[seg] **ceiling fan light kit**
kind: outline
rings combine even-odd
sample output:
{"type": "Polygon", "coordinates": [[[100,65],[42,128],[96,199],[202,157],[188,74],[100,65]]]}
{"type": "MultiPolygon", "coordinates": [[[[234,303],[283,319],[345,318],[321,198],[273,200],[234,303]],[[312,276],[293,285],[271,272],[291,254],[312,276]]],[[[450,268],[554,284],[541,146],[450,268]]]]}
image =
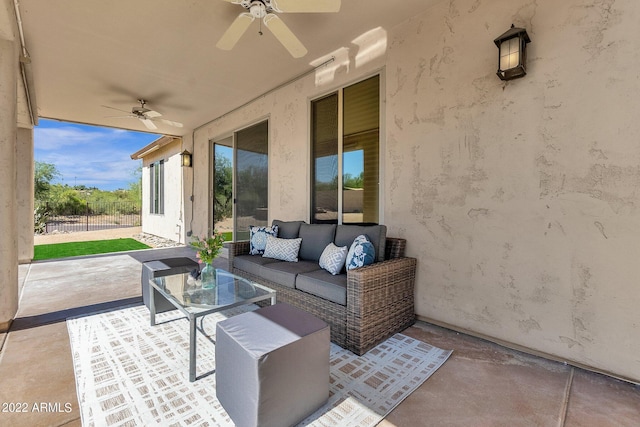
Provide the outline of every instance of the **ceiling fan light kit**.
{"type": "MultiPolygon", "coordinates": [[[[233,4],[238,4],[249,11],[240,14],[222,36],[216,45],[220,50],[231,50],[236,44],[255,19],[262,19],[265,25],[294,58],[299,58],[307,54],[307,50],[302,43],[276,13],[322,13],[339,12],[342,0],[223,0],[233,4]]],[[[258,34],[262,34],[261,29],[258,34]]]]}

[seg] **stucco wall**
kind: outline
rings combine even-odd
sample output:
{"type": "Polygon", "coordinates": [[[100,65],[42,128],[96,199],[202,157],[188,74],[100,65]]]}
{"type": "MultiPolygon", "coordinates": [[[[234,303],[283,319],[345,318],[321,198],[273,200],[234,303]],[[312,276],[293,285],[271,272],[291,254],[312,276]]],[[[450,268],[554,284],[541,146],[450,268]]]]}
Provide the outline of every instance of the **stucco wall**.
{"type": "Polygon", "coordinates": [[[333,62],[329,67],[322,67],[318,73],[312,73],[277,91],[261,97],[246,107],[217,119],[195,131],[194,146],[194,179],[197,184],[194,190],[194,234],[203,235],[207,233],[209,213],[209,178],[211,141],[219,140],[232,134],[238,130],[265,120],[269,120],[269,219],[294,220],[304,219],[308,221],[310,216],[310,175],[309,116],[310,100],[316,98],[347,84],[353,83],[380,70],[384,63],[382,55],[356,69],[348,59],[333,62]],[[335,69],[330,78],[322,77],[322,72],[335,69]]]}
{"type": "Polygon", "coordinates": [[[184,180],[183,176],[184,168],[180,165],[181,140],[175,141],[146,156],[143,161],[142,182],[143,189],[142,212],[142,231],[154,235],[180,242],[185,244],[184,204],[183,199],[183,194],[190,194],[190,188],[183,185],[184,180]],[[165,185],[164,190],[165,201],[164,206],[164,214],[150,214],[149,188],[150,182],[149,165],[164,158],[164,181],[165,185]]]}
{"type": "Polygon", "coordinates": [[[35,202],[33,197],[34,191],[34,149],[33,128],[18,127],[17,131],[16,152],[16,208],[17,212],[16,217],[18,232],[18,261],[21,263],[28,263],[33,259],[34,253],[34,219],[33,215],[35,202]]]}
{"type": "MultiPolygon", "coordinates": [[[[270,219],[309,219],[309,100],[327,91],[368,76],[376,68],[384,67],[382,82],[386,96],[382,108],[382,172],[384,221],[391,235],[408,238],[408,255],[418,258],[416,313],[421,316],[640,382],[640,297],[637,256],[640,239],[640,122],[637,118],[640,57],[639,33],[640,5],[634,0],[542,0],[444,1],[397,27],[378,31],[386,36],[386,53],[358,66],[356,45],[350,44],[335,75],[318,83],[317,74],[306,77],[195,131],[195,151],[204,152],[210,140],[267,117],[270,121],[270,219]],[[512,24],[526,28],[533,42],[528,45],[528,76],[506,84],[496,77],[497,50],[492,41],[512,24]]],[[[207,158],[196,158],[195,179],[194,231],[206,231],[208,180],[207,158]]]]}
{"type": "Polygon", "coordinates": [[[394,73],[388,80],[387,218],[393,218],[389,231],[409,237],[409,252],[418,258],[417,314],[635,379],[640,379],[639,304],[637,257],[640,239],[640,144],[640,125],[634,117],[640,106],[636,93],[640,60],[637,1],[470,1],[441,2],[436,8],[409,21],[395,32],[387,64],[394,73]],[[525,78],[504,84],[494,74],[497,50],[490,42],[513,23],[526,28],[533,42],[529,46],[529,73],[525,78]]]}
{"type": "Polygon", "coordinates": [[[17,105],[17,93],[18,47],[15,42],[3,39],[5,35],[0,36],[0,185],[3,189],[0,193],[0,229],[4,231],[0,232],[0,332],[6,331],[15,315],[18,307],[18,231],[17,210],[15,205],[17,172],[16,168],[17,114],[15,106],[17,105]]]}

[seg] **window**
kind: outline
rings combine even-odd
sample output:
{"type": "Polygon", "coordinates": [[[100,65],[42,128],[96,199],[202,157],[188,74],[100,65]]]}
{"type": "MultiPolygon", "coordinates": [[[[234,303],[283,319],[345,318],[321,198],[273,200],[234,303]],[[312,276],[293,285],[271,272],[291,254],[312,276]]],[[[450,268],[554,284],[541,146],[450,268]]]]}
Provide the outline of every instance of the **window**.
{"type": "Polygon", "coordinates": [[[160,160],[149,165],[150,179],[150,214],[164,214],[164,160],[160,160]]]}
{"type": "Polygon", "coordinates": [[[379,217],[379,76],[375,76],[314,101],[311,107],[312,178],[312,223],[325,223],[378,224],[379,217]]]}

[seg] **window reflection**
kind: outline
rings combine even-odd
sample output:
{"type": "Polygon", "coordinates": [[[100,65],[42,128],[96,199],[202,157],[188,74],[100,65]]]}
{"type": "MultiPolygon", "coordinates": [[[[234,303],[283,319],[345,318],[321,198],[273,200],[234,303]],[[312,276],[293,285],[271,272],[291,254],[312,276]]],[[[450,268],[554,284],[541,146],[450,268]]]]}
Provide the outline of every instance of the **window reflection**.
{"type": "Polygon", "coordinates": [[[312,221],[318,223],[379,223],[379,77],[376,76],[343,89],[342,94],[343,103],[342,117],[339,117],[338,101],[339,97],[337,93],[312,102],[312,140],[313,160],[312,221]],[[342,121],[342,147],[340,144],[339,125],[342,121]]]}

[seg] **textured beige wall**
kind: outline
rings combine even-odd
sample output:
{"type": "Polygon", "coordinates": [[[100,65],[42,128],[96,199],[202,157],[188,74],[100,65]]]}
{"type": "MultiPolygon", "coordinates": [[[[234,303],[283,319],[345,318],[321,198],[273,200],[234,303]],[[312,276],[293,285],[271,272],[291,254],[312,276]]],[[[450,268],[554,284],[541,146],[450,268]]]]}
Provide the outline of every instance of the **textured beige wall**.
{"type": "Polygon", "coordinates": [[[33,259],[34,253],[34,210],[35,204],[33,195],[34,193],[34,171],[35,167],[34,160],[34,133],[32,128],[19,127],[17,131],[16,154],[16,206],[17,212],[16,217],[18,232],[18,262],[23,263],[29,262],[33,259]]]}
{"type": "Polygon", "coordinates": [[[640,251],[640,123],[637,119],[640,58],[639,4],[634,1],[467,1],[445,2],[396,29],[388,58],[388,86],[386,211],[391,233],[409,238],[409,254],[418,258],[417,314],[640,381],[640,290],[637,258],[640,251]],[[497,50],[491,40],[508,29],[511,23],[526,28],[530,36],[528,76],[505,84],[495,76],[497,50]]]}
{"type": "Polygon", "coordinates": [[[142,180],[143,191],[142,210],[142,231],[154,235],[180,242],[185,244],[185,221],[183,195],[190,194],[190,187],[184,186],[184,180],[183,173],[190,173],[181,167],[179,154],[182,150],[180,140],[176,139],[175,141],[146,156],[143,161],[142,180]],[[163,214],[150,214],[149,188],[150,182],[149,165],[164,158],[164,170],[165,184],[164,191],[165,201],[163,214]]]}
{"type": "MultiPolygon", "coordinates": [[[[634,0],[536,0],[445,0],[394,29],[374,29],[385,51],[368,62],[354,43],[345,42],[346,51],[335,52],[337,69],[318,80],[319,73],[299,80],[195,131],[195,153],[208,151],[208,141],[268,117],[270,121],[270,218],[292,219],[309,218],[309,100],[366,76],[383,66],[382,151],[383,222],[389,226],[389,234],[408,238],[408,255],[418,258],[416,294],[418,315],[635,380],[640,382],[640,295],[637,260],[640,244],[640,122],[636,117],[640,107],[638,71],[640,67],[640,3],[634,0]],[[527,77],[506,84],[496,77],[497,50],[492,40],[512,25],[526,27],[531,39],[527,77]]],[[[195,156],[194,232],[206,231],[208,214],[208,158],[195,156]]]]}
{"type": "Polygon", "coordinates": [[[7,330],[18,308],[18,232],[17,211],[15,203],[16,197],[16,166],[17,114],[16,110],[17,100],[17,88],[18,52],[16,43],[11,41],[0,38],[0,189],[0,264],[0,333],[7,330]]]}
{"type": "Polygon", "coordinates": [[[309,114],[310,100],[316,98],[347,84],[353,83],[378,71],[384,64],[384,55],[356,69],[352,64],[354,60],[346,64],[337,60],[329,68],[324,67],[274,92],[261,97],[249,105],[215,120],[196,130],[194,141],[194,179],[197,184],[194,190],[194,234],[205,234],[210,224],[204,221],[209,218],[209,157],[202,155],[211,151],[211,141],[219,140],[232,134],[238,130],[265,120],[269,120],[269,219],[294,220],[304,219],[308,221],[310,216],[310,177],[309,114]],[[335,69],[330,78],[324,77],[323,71],[335,69]]]}

